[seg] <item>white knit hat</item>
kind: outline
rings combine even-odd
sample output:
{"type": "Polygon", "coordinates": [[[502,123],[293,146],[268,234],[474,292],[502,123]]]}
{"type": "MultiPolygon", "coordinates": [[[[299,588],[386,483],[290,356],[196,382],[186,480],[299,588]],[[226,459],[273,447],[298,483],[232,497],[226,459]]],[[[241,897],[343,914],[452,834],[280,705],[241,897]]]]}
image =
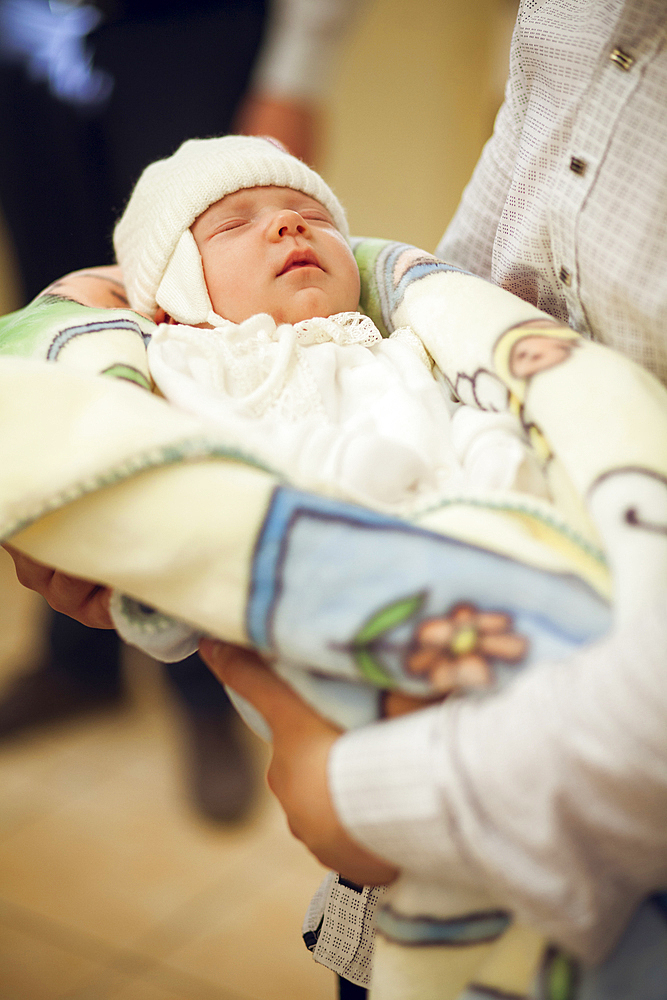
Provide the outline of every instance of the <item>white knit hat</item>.
{"type": "Polygon", "coordinates": [[[193,222],[210,206],[225,196],[238,190],[258,186],[275,186],[291,188],[309,195],[326,207],[338,229],[347,237],[349,233],[344,211],[337,198],[318,174],[271,139],[243,136],[226,137],[187,141],[170,157],[153,163],[144,170],[114,231],[114,245],[118,262],[122,267],[130,305],[138,311],[152,316],[159,305],[178,322],[192,324],[205,323],[212,308],[204,278],[201,258],[190,229],[193,222]]]}

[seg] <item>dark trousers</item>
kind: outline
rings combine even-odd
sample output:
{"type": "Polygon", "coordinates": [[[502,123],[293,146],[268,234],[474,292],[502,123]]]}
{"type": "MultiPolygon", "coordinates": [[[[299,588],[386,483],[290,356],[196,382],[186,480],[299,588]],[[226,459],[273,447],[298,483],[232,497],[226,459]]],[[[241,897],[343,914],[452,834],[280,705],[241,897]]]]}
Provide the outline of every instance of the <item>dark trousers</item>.
{"type": "Polygon", "coordinates": [[[366,989],[360,986],[354,984],[338,976],[339,990],[339,1000],[365,1000],[368,994],[366,989]]]}
{"type": "MultiPolygon", "coordinates": [[[[50,666],[62,672],[66,672],[83,687],[111,695],[118,693],[122,686],[120,655],[120,640],[113,630],[90,629],[64,615],[53,613],[50,621],[49,634],[50,666]]],[[[224,689],[196,653],[179,663],[164,664],[164,669],[168,680],[184,707],[194,713],[214,709],[217,713],[234,711],[224,689]]]]}

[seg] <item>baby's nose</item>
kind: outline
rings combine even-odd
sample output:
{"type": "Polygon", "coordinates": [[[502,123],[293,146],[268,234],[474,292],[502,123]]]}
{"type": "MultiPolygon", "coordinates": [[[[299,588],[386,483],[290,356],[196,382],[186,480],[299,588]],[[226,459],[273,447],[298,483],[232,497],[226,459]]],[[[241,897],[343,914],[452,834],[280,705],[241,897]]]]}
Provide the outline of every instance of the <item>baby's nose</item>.
{"type": "Polygon", "coordinates": [[[273,236],[278,238],[290,235],[305,235],[308,231],[308,226],[306,222],[298,212],[291,210],[283,210],[276,213],[272,220],[271,231],[273,236]]]}

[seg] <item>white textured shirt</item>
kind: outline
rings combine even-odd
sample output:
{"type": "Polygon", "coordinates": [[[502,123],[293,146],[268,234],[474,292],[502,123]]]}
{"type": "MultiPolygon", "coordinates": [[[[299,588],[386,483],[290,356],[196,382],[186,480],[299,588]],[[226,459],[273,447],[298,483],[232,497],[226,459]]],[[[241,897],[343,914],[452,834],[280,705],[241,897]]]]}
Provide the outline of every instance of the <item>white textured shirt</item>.
{"type": "Polygon", "coordinates": [[[520,8],[513,44],[506,98],[495,128],[450,227],[438,247],[439,255],[499,284],[598,341],[619,349],[667,383],[667,8],[663,0],[524,0],[520,8]]]}
{"type": "MultiPolygon", "coordinates": [[[[338,813],[353,837],[415,876],[486,891],[556,941],[589,960],[599,960],[609,950],[644,894],[667,884],[667,608],[661,596],[630,625],[567,663],[532,668],[503,692],[480,701],[459,701],[350,733],[338,740],[330,759],[330,782],[338,813]]],[[[659,0],[522,0],[513,42],[507,99],[457,214],[439,247],[439,255],[511,290],[599,341],[619,349],[667,382],[667,4],[659,0]]]]}

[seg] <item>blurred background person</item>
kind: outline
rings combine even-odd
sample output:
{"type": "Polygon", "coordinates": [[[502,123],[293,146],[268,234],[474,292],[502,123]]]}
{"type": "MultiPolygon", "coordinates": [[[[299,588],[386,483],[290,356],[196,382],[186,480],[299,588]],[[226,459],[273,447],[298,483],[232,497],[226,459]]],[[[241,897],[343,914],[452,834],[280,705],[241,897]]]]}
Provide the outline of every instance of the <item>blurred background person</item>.
{"type": "MultiPolygon", "coordinates": [[[[233,130],[277,136],[297,155],[312,163],[317,150],[321,102],[329,88],[332,63],[356,3],[352,0],[153,0],[96,0],[95,5],[53,0],[0,0],[0,201],[15,250],[23,301],[32,300],[48,283],[70,271],[114,260],[110,234],[136,179],[147,164],[173,152],[186,138],[218,135],[233,130]]],[[[0,739],[122,703],[126,694],[121,665],[121,645],[114,631],[89,630],[65,616],[50,613],[46,658],[17,677],[0,694],[0,739]]],[[[164,667],[181,707],[188,749],[188,786],[193,800],[204,816],[223,822],[245,816],[253,792],[252,769],[226,694],[196,654],[179,663],[164,667]]]]}

